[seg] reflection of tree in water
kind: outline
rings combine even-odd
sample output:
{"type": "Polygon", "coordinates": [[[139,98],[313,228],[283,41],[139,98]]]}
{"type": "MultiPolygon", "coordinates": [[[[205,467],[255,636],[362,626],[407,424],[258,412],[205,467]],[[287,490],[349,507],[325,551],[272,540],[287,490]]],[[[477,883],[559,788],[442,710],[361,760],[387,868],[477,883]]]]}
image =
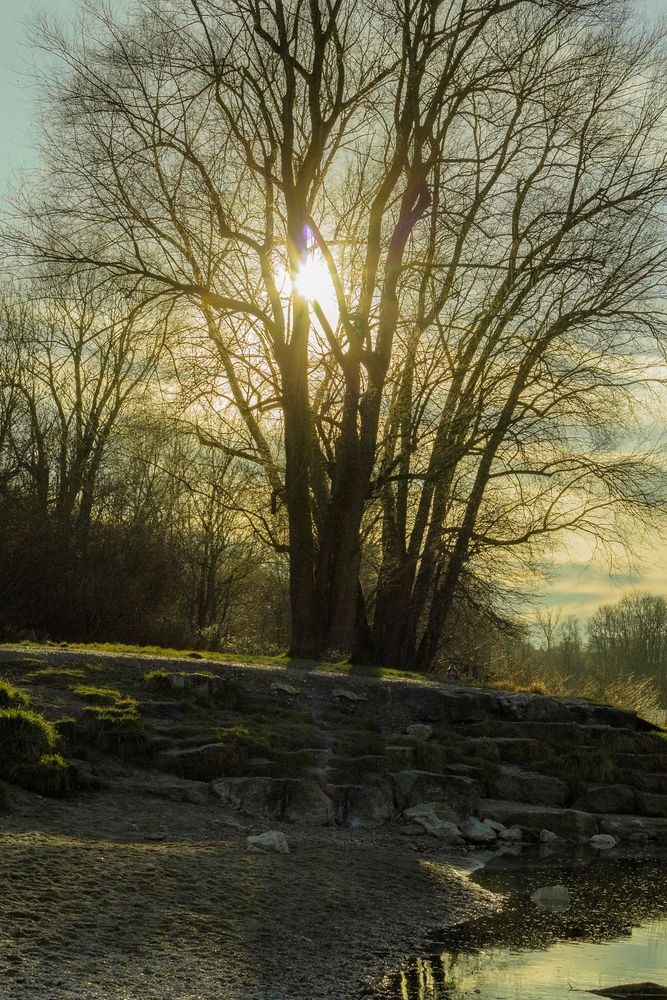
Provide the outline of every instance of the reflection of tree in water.
{"type": "Polygon", "coordinates": [[[500,912],[461,924],[436,937],[437,948],[431,956],[418,958],[384,983],[382,996],[390,1000],[445,1000],[460,985],[462,974],[471,975],[470,956],[480,951],[480,968],[494,955],[508,949],[514,951],[542,951],[559,941],[609,942],[631,935],[632,929],[648,922],[667,917],[667,869],[663,859],[638,858],[615,861],[606,860],[583,867],[526,866],[525,860],[517,859],[516,869],[507,868],[508,859],[499,860],[502,867],[491,866],[477,873],[476,879],[486,889],[506,897],[500,912]],[[571,907],[565,913],[552,913],[529,902],[530,896],[539,886],[565,884],[570,891],[571,907]]]}

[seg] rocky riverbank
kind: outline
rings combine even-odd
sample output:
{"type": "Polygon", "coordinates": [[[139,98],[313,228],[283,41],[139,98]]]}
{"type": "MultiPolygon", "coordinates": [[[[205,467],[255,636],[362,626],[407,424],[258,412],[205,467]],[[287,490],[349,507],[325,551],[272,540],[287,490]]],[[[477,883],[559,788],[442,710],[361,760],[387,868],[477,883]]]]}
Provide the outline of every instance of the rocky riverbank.
{"type": "Polygon", "coordinates": [[[494,907],[496,900],[464,878],[471,852],[539,843],[544,851],[583,841],[600,850],[644,848],[667,841],[667,743],[662,734],[630,712],[585,702],[364,676],[47,650],[4,649],[0,654],[3,675],[29,693],[35,708],[59,727],[72,776],[73,797],[60,801],[11,788],[11,810],[1,817],[5,882],[0,963],[8,1000],[32,998],[203,1000],[210,997],[287,1000],[364,997],[382,974],[418,948],[425,932],[494,907]],[[285,835],[289,854],[249,849],[248,839],[269,830],[285,835]]]}

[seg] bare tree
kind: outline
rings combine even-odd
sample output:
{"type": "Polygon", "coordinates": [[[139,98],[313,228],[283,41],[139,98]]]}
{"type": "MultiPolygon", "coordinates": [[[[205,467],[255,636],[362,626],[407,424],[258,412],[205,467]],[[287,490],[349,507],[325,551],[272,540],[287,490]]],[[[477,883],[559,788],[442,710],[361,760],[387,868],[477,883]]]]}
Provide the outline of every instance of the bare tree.
{"type": "Polygon", "coordinates": [[[380,658],[431,667],[466,566],[494,549],[516,550],[575,525],[595,533],[616,507],[642,513],[660,504],[658,478],[643,455],[618,457],[606,432],[610,416],[649,376],[639,357],[648,344],[662,343],[662,323],[651,303],[663,277],[665,240],[658,219],[666,174],[662,143],[666,98],[654,39],[629,37],[613,0],[426,0],[377,4],[337,0],[329,4],[249,0],[144,0],[125,25],[103,12],[91,15],[78,44],[46,28],[43,42],[60,55],[64,69],[45,135],[51,187],[24,204],[21,250],[57,266],[107,276],[148,302],[180,300],[217,351],[224,388],[243,423],[242,438],[225,446],[263,469],[276,517],[284,503],[288,521],[293,652],[351,649],[362,634],[380,658]],[[383,550],[375,594],[363,593],[360,576],[363,542],[378,543],[383,550]]]}

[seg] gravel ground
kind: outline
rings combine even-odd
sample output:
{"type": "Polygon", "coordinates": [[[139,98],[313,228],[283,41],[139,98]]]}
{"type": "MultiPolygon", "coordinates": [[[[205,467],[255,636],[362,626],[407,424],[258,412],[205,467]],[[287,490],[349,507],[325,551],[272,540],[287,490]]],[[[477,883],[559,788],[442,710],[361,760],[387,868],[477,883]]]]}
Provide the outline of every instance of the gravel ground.
{"type": "Polygon", "coordinates": [[[252,822],[215,803],[199,805],[163,801],[114,789],[63,802],[12,790],[13,810],[0,817],[2,892],[0,896],[0,995],[3,1000],[303,1000],[382,996],[381,979],[418,949],[428,931],[492,908],[495,898],[466,880],[465,861],[430,852],[425,840],[410,841],[389,830],[377,832],[283,826],[292,848],[288,857],[246,851],[245,835],[281,825],[252,822]]]}

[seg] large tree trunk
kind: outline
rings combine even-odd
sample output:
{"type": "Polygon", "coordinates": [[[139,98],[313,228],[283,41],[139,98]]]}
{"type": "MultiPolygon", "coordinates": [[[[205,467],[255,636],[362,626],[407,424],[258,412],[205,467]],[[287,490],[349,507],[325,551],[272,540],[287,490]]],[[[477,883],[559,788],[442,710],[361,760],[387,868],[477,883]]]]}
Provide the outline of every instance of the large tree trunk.
{"type": "Polygon", "coordinates": [[[283,369],[283,403],[286,464],[285,473],[285,490],[289,529],[290,589],[291,630],[290,653],[295,656],[312,657],[317,655],[320,648],[314,570],[314,541],[309,480],[311,436],[307,373],[307,352],[309,321],[308,306],[305,300],[295,297],[294,306],[294,322],[292,340],[286,351],[283,369]]]}

